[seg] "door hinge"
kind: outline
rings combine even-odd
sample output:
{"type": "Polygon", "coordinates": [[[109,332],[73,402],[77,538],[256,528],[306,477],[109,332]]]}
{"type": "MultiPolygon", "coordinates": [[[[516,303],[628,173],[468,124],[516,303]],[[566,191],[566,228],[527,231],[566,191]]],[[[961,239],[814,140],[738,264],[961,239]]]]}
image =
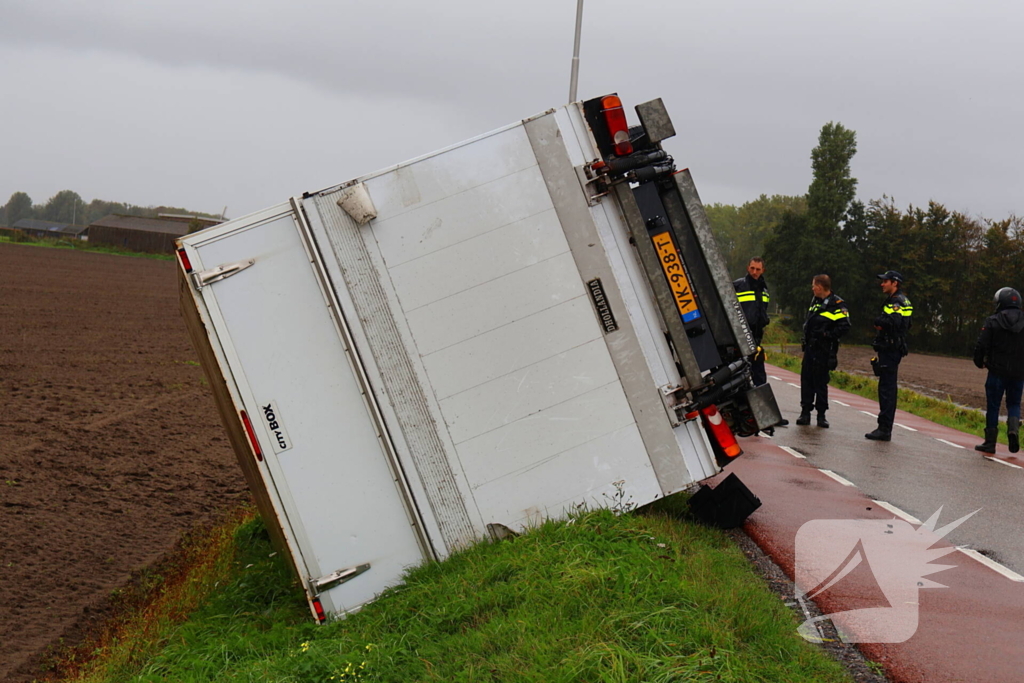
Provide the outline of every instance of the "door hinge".
{"type": "Polygon", "coordinates": [[[346,582],[367,571],[371,568],[371,564],[367,563],[361,565],[340,569],[327,575],[317,579],[309,578],[308,583],[313,594],[317,595],[326,590],[342,583],[346,582]]]}
{"type": "Polygon", "coordinates": [[[594,206],[598,204],[600,199],[609,193],[607,186],[607,177],[595,172],[591,163],[586,165],[574,167],[582,190],[589,206],[594,206]]]}
{"type": "Polygon", "coordinates": [[[194,287],[199,291],[204,286],[225,279],[242,271],[255,264],[255,259],[247,259],[235,262],[223,264],[212,269],[191,273],[194,287]]]}

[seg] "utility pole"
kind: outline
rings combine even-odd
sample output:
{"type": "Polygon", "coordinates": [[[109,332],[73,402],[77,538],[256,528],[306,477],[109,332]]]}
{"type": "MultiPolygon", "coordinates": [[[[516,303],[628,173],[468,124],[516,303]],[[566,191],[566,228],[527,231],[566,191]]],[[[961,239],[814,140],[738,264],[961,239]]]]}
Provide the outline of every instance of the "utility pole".
{"type": "Polygon", "coordinates": [[[569,99],[569,103],[576,102],[579,65],[579,57],[581,37],[583,6],[584,0],[577,0],[577,10],[575,30],[574,50],[572,60],[569,99]]]}

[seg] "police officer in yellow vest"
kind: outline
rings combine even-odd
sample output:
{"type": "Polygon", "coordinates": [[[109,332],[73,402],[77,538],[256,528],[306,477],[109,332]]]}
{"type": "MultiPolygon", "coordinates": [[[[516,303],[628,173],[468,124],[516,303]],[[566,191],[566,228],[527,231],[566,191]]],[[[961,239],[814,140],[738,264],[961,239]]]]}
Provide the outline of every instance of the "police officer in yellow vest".
{"type": "Polygon", "coordinates": [[[866,439],[880,441],[890,441],[895,415],[897,400],[897,377],[899,364],[908,351],[906,337],[911,325],[912,304],[902,292],[903,276],[897,271],[889,270],[876,276],[880,281],[881,290],[887,295],[881,315],[875,318],[874,325],[877,332],[872,345],[876,353],[876,358],[872,360],[873,369],[878,378],[879,411],[875,430],[864,435],[866,439]]]}
{"type": "Polygon", "coordinates": [[[761,347],[764,331],[770,322],[768,313],[769,293],[763,274],[765,270],[764,260],[760,257],[751,257],[747,267],[747,275],[733,282],[737,297],[755,342],[756,350],[751,360],[751,374],[755,387],[767,383],[764,352],[761,347]]]}
{"type": "Polygon", "coordinates": [[[810,424],[812,410],[817,409],[817,427],[826,428],[830,426],[826,418],[828,407],[828,385],[831,371],[837,367],[837,354],[841,337],[850,329],[851,325],[845,301],[831,290],[831,281],[829,275],[819,274],[812,279],[812,299],[803,328],[801,378],[801,412],[795,424],[803,426],[810,424]]]}
{"type": "MultiPolygon", "coordinates": [[[[738,279],[733,282],[737,297],[754,339],[756,350],[750,358],[751,366],[751,378],[756,387],[767,383],[767,376],[765,366],[766,354],[762,346],[763,333],[770,322],[767,308],[771,298],[764,278],[765,266],[763,258],[756,256],[749,259],[746,276],[738,279]]],[[[784,426],[789,425],[789,420],[783,419],[777,425],[784,426]]],[[[763,430],[770,435],[774,435],[774,429],[770,427],[763,430]]]]}

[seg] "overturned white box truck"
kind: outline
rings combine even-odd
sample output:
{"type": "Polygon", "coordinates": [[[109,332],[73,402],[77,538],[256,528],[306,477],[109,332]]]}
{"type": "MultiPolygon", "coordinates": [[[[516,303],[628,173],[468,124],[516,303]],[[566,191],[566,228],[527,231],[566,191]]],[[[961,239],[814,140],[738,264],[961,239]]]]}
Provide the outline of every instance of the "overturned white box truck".
{"type": "Polygon", "coordinates": [[[688,170],[678,171],[660,143],[675,131],[659,99],[636,107],[641,125],[630,127],[617,95],[557,108],[427,156],[314,192],[179,239],[182,309],[229,435],[265,522],[302,580],[315,618],[353,611],[400,579],[407,567],[442,557],[499,529],[520,530],[546,517],[561,516],[579,503],[602,505],[618,494],[642,505],[714,475],[741,451],[733,436],[753,434],[781,420],[770,386],[753,387],[747,359],[756,350],[688,170]]]}

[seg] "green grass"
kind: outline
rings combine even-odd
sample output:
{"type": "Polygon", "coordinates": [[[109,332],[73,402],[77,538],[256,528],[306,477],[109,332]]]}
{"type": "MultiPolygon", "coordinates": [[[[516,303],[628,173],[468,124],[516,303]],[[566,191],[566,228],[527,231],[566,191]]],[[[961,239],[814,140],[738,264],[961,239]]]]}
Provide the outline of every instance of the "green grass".
{"type": "Polygon", "coordinates": [[[404,582],[348,618],[316,627],[280,555],[274,554],[260,520],[247,521],[238,528],[230,554],[231,574],[187,621],[171,626],[171,620],[151,611],[146,621],[164,623],[160,633],[133,634],[122,629],[116,644],[73,680],[101,683],[116,681],[395,681],[623,682],[628,681],[822,682],[851,680],[843,668],[797,635],[794,615],[762,584],[739,549],[723,533],[675,518],[668,513],[682,505],[678,499],[664,502],[658,511],[618,515],[609,510],[577,511],[568,522],[548,522],[524,535],[497,543],[481,543],[442,561],[411,570],[404,582]]]}
{"type": "MultiPolygon", "coordinates": [[[[980,411],[956,405],[950,401],[944,401],[923,395],[908,389],[898,388],[897,408],[907,412],[957,430],[983,437],[985,425],[985,414],[980,411]]],[[[863,397],[877,400],[877,382],[874,378],[850,374],[840,371],[832,371],[830,384],[835,387],[863,397]]],[[[767,362],[799,374],[801,365],[801,358],[787,353],[770,353],[767,362]]],[[[1007,444],[1006,424],[1001,423],[999,441],[1007,444]]]]}
{"type": "Polygon", "coordinates": [[[800,344],[800,332],[789,327],[781,316],[776,316],[764,331],[762,345],[769,346],[791,344],[800,344]]]}
{"type": "Polygon", "coordinates": [[[175,260],[175,255],[165,254],[138,252],[107,245],[92,245],[85,241],[74,239],[44,238],[38,238],[22,234],[9,234],[0,235],[0,243],[18,244],[24,246],[28,246],[74,250],[163,260],[175,260]]]}

